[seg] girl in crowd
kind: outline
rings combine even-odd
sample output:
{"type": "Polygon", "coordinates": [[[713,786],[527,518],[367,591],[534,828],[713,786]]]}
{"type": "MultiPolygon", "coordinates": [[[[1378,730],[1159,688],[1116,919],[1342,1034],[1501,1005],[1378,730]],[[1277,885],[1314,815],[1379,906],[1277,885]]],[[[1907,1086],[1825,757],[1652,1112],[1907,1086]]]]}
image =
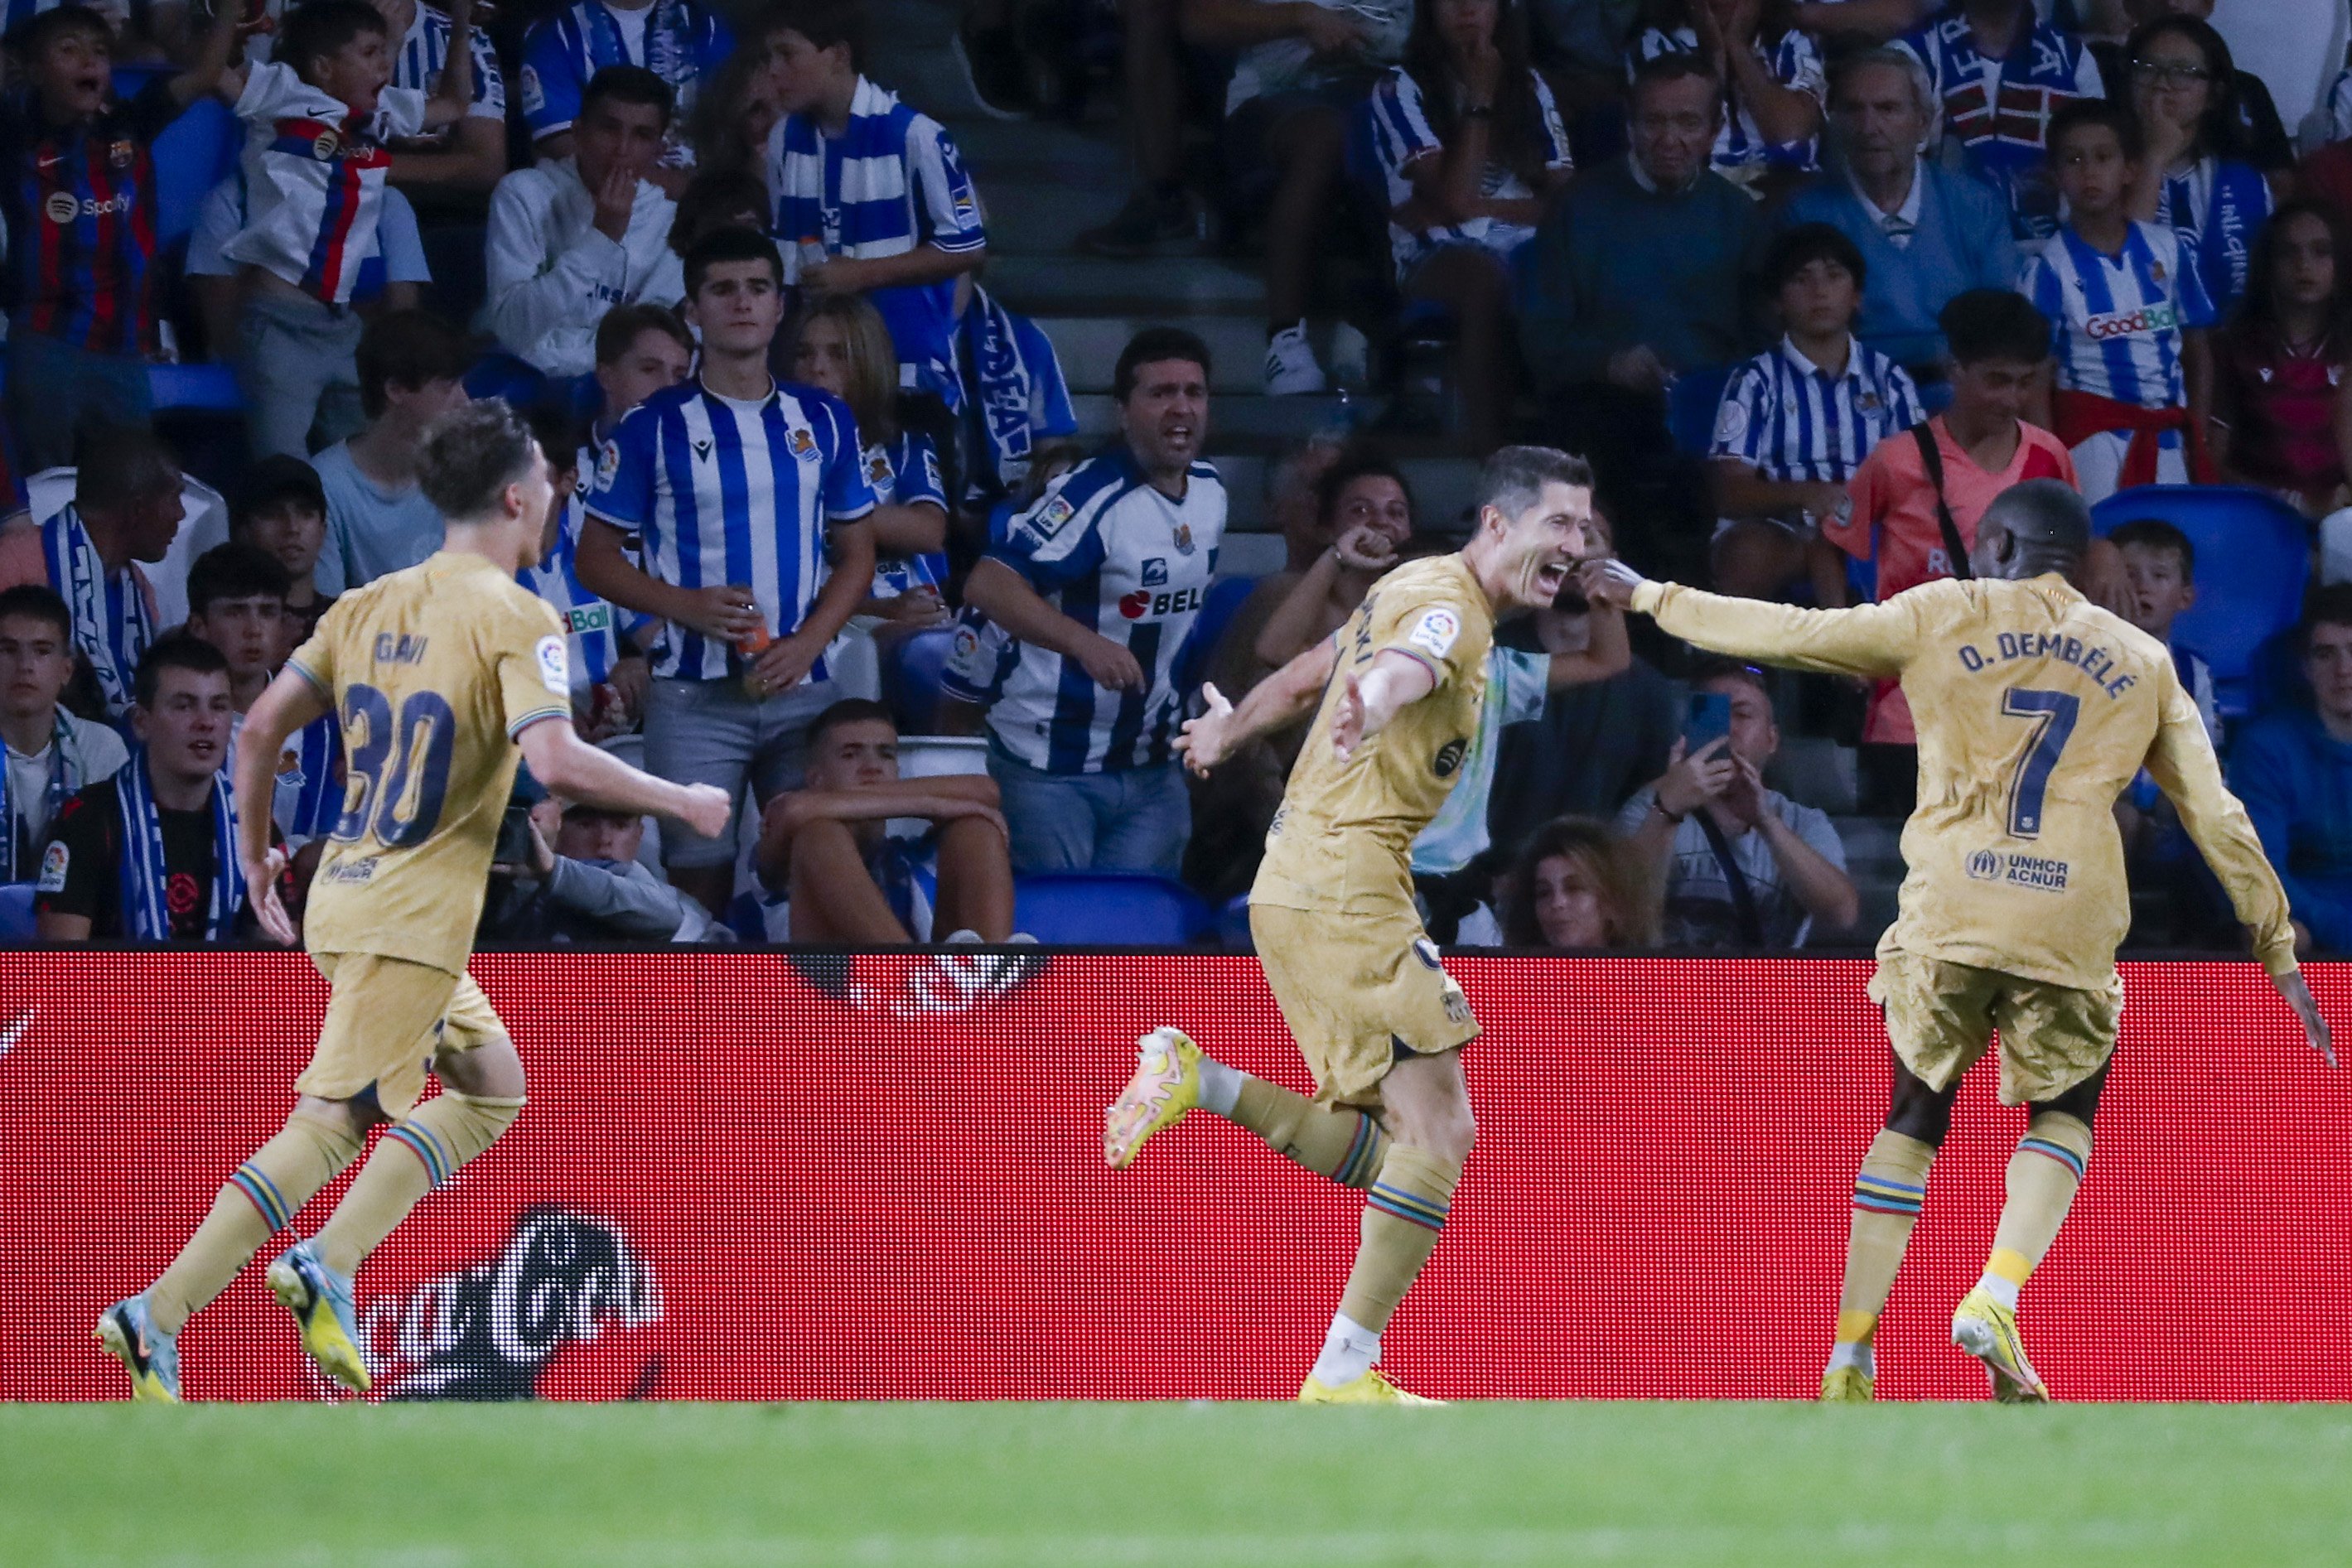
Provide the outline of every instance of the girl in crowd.
{"type": "Polygon", "coordinates": [[[1713,152],[1713,167],[1727,177],[1751,188],[1769,175],[1792,176],[1817,169],[1817,143],[1826,95],[1825,66],[1810,35],[1792,25],[1788,0],[1647,0],[1628,65],[1672,52],[1705,56],[1725,86],[1724,120],[1713,152]]]}
{"type": "Polygon", "coordinates": [[[2175,228],[2185,252],[2194,252],[2210,297],[2224,315],[2247,288],[2252,243],[2273,210],[2272,193],[2263,173],[2242,156],[2244,136],[2233,95],[2234,67],[2228,46],[2208,22],[2175,14],[2137,27],[2126,46],[2131,106],[2147,144],[2133,201],[2133,216],[2175,228]]]}
{"type": "Polygon", "coordinates": [[[1502,921],[1504,941],[1507,946],[1568,951],[1654,946],[1658,939],[1657,904],[1621,842],[1612,838],[1603,824],[1586,818],[1562,817],[1538,829],[1521,852],[1507,885],[1502,921]]]}
{"type": "Polygon", "coordinates": [[[2329,207],[2321,202],[2297,199],[2283,205],[2257,239],[2243,305],[2221,334],[2216,362],[2214,453],[2228,477],[2284,494],[2313,517],[2340,506],[2352,454],[2352,387],[2347,387],[2347,367],[2352,367],[2352,289],[2345,268],[2342,228],[2329,207]]]}
{"type": "Polygon", "coordinates": [[[1466,440],[1482,451],[1500,442],[1515,382],[1516,360],[1508,341],[1508,258],[1533,233],[1549,200],[1565,183],[1572,168],[1567,137],[1549,88],[1532,68],[1523,0],[1425,0],[1416,10],[1403,60],[1376,88],[1371,106],[1375,143],[1387,187],[1392,256],[1403,296],[1442,305],[1456,322],[1455,374],[1466,440]]]}
{"type": "Polygon", "coordinates": [[[769,135],[782,115],[765,50],[741,46],[719,70],[713,89],[698,95],[689,131],[697,152],[697,171],[702,173],[748,172],[756,178],[763,177],[769,135]]]}

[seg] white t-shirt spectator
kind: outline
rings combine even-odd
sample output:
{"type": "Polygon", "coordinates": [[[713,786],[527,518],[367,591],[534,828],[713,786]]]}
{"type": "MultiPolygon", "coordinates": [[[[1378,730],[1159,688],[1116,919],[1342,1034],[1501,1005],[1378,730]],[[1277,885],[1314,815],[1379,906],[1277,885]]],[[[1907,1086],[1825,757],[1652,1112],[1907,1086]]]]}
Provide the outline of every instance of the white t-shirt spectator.
{"type": "Polygon", "coordinates": [[[475,327],[494,336],[505,350],[550,376],[581,376],[593,371],[595,330],[605,314],[615,306],[642,301],[673,307],[684,298],[682,259],[667,244],[677,204],[651,182],[639,181],[624,239],[615,241],[595,226],[595,197],[583,184],[573,159],[566,158],[509,173],[500,180],[491,197],[487,240],[488,298],[475,327]]]}
{"type": "MultiPolygon", "coordinates": [[[[1811,936],[1811,917],[1783,876],[1770,845],[1760,830],[1722,835],[1754,909],[1760,942],[1751,942],[1743,931],[1732,882],[1710,841],[1702,811],[1693,811],[1676,829],[1666,881],[1664,928],[1665,944],[1677,946],[1791,948],[1803,946],[1811,936]]],[[[1845,863],[1842,842],[1826,814],[1768,789],[1762,792],[1762,810],[1779,817],[1804,843],[1843,872],[1845,863]]],[[[1624,804],[1613,830],[1622,838],[1636,833],[1652,810],[1655,788],[1644,785],[1624,804]]]]}

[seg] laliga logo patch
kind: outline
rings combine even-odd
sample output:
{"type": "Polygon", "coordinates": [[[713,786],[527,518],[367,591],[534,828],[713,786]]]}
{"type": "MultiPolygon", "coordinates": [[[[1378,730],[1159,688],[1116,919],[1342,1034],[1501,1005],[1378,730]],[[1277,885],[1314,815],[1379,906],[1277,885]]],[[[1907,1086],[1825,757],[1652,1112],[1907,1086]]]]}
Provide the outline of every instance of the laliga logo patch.
{"type": "Polygon", "coordinates": [[[617,476],[620,457],[616,440],[607,440],[602,445],[596,469],[596,485],[601,489],[610,486],[617,476]]]}
{"type": "Polygon", "coordinates": [[[75,221],[79,213],[80,203],[74,195],[64,192],[57,192],[48,196],[44,204],[45,214],[55,224],[67,225],[75,221]]]}
{"type": "Polygon", "coordinates": [[[1056,495],[1026,519],[1029,529],[1042,539],[1051,538],[1075,514],[1075,507],[1066,497],[1056,495]]]}
{"type": "Polygon", "coordinates": [[[1446,656],[1458,640],[1460,622],[1453,612],[1442,608],[1433,608],[1423,612],[1406,640],[1409,645],[1420,648],[1441,659],[1446,656]]]}
{"type": "Polygon", "coordinates": [[[968,660],[978,653],[980,643],[979,632],[968,626],[960,626],[955,632],[952,641],[952,657],[958,660],[968,660]]]}
{"type": "Polygon", "coordinates": [[[566,644],[562,637],[551,635],[541,638],[535,645],[535,655],[541,675],[543,685],[553,695],[568,698],[571,691],[566,644]]]}
{"type": "Polygon", "coordinates": [[[65,843],[59,841],[53,841],[47,847],[44,855],[37,887],[40,894],[60,894],[65,888],[69,862],[69,851],[65,843]]]}

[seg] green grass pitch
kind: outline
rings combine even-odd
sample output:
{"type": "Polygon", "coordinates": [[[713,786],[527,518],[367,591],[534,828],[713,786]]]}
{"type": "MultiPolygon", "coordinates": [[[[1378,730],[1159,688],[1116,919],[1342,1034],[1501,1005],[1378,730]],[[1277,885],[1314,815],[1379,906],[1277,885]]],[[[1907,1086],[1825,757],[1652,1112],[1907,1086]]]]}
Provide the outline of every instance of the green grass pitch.
{"type": "Polygon", "coordinates": [[[1816,1406],[1691,1404],[1465,1405],[1434,1411],[1307,1411],[1276,1406],[992,1405],[258,1407],[0,1406],[0,1563],[388,1568],[504,1564],[971,1568],[1552,1564],[2284,1564],[2352,1562],[2352,1406],[1816,1406]]]}

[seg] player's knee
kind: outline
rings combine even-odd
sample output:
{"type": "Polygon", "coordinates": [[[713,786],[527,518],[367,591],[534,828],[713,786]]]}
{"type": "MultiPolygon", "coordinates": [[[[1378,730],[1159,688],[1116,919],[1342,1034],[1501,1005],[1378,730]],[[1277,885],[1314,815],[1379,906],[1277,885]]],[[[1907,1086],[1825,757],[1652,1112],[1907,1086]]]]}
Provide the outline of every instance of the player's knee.
{"type": "Polygon", "coordinates": [[[2086,1079],[2049,1101],[2033,1103],[2029,1108],[2030,1116],[2037,1119],[2047,1113],[2065,1117],[2080,1124],[2086,1135],[2094,1121],[2107,1070],[2104,1063],[2100,1069],[2086,1079]]]}
{"type": "Polygon", "coordinates": [[[336,1134],[362,1140],[373,1125],[391,1120],[383,1113],[372,1090],[349,1100],[332,1100],[309,1095],[299,1096],[289,1120],[304,1119],[320,1124],[336,1134]]]}
{"type": "Polygon", "coordinates": [[[1886,1129],[1938,1149],[1948,1134],[1955,1095],[1951,1092],[1937,1092],[1906,1072],[1896,1080],[1885,1125],[1886,1129]]]}

